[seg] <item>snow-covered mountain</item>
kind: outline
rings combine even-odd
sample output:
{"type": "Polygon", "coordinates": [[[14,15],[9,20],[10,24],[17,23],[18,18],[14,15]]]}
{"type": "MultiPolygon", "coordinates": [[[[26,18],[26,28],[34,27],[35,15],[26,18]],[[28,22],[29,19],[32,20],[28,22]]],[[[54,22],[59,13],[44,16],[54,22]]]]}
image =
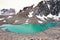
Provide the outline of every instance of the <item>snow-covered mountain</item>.
{"type": "Polygon", "coordinates": [[[17,12],[14,11],[16,10],[11,8],[9,9],[1,9],[0,11],[0,15],[13,15],[17,12]]]}
{"type": "MultiPolygon", "coordinates": [[[[34,5],[28,6],[23,8],[23,9],[20,9],[20,11],[18,13],[17,12],[15,16],[12,16],[11,18],[8,18],[9,17],[5,18],[5,19],[7,23],[11,23],[11,24],[22,24],[26,22],[28,22],[28,23],[43,23],[49,21],[52,22],[52,21],[59,21],[60,20],[60,4],[59,3],[60,1],[52,1],[52,0],[49,0],[49,1],[41,1],[34,7],[34,5]],[[55,5],[53,6],[53,5],[55,5]],[[49,6],[48,5],[49,5],[49,6]]],[[[15,11],[13,9],[9,9],[9,10],[6,9],[6,10],[3,10],[5,13],[4,15],[10,14],[9,13],[15,13],[15,11]],[[7,11],[7,12],[4,11],[7,11]],[[7,13],[8,12],[8,13],[7,13]]]]}

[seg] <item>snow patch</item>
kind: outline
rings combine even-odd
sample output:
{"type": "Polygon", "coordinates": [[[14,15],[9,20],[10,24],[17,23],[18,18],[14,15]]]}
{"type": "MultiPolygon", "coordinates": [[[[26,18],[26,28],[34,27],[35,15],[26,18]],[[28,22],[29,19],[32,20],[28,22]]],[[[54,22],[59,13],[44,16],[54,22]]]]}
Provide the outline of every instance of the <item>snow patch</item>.
{"type": "Polygon", "coordinates": [[[43,22],[38,20],[39,23],[43,23],[43,22]]]}
{"type": "Polygon", "coordinates": [[[53,16],[54,15],[50,14],[46,17],[52,18],[53,16]]]}
{"type": "Polygon", "coordinates": [[[33,17],[33,10],[31,13],[30,11],[28,17],[31,18],[29,17],[33,17]]]}
{"type": "Polygon", "coordinates": [[[37,17],[38,18],[45,21],[44,16],[41,17],[40,15],[36,15],[37,17]]]}
{"type": "Polygon", "coordinates": [[[15,23],[19,21],[20,20],[15,20],[14,24],[15,23]]]}
{"type": "Polygon", "coordinates": [[[28,24],[29,19],[27,19],[25,23],[26,24],[28,24]]]}
{"type": "Polygon", "coordinates": [[[2,21],[5,22],[6,22],[6,20],[2,21]]]}
{"type": "Polygon", "coordinates": [[[10,16],[6,18],[8,18],[8,19],[13,17],[14,16],[10,16]]]}
{"type": "Polygon", "coordinates": [[[4,18],[0,18],[0,20],[4,20],[4,18]]]}

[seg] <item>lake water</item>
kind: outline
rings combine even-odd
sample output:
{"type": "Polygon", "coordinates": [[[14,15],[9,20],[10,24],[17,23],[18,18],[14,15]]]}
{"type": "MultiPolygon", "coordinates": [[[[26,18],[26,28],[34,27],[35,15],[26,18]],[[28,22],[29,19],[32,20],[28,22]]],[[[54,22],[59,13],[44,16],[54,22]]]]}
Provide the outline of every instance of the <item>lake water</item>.
{"type": "Polygon", "coordinates": [[[18,25],[8,24],[3,24],[1,29],[4,31],[8,30],[8,31],[17,33],[28,34],[32,33],[33,34],[34,33],[41,32],[48,29],[48,26],[50,28],[54,27],[57,23],[58,22],[46,22],[48,23],[40,24],[22,24],[18,25]]]}

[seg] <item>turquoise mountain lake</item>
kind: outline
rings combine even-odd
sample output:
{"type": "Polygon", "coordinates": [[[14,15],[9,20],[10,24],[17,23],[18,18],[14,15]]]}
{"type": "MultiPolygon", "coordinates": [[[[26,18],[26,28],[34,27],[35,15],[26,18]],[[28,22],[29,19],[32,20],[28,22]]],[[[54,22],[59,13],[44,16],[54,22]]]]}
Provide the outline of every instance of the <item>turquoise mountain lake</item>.
{"type": "Polygon", "coordinates": [[[21,24],[17,25],[9,24],[3,24],[1,29],[4,31],[8,30],[8,31],[17,33],[28,34],[33,33],[31,34],[43,31],[49,29],[46,27],[53,27],[58,23],[56,22],[46,22],[48,23],[40,24],[21,24]]]}

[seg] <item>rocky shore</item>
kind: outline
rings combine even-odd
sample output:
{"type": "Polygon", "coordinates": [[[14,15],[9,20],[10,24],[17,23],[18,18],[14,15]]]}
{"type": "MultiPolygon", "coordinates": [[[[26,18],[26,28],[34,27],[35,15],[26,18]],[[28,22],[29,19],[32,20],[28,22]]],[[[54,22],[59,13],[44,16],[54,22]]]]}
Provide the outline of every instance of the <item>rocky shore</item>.
{"type": "Polygon", "coordinates": [[[49,29],[42,32],[37,33],[33,34],[20,34],[9,32],[4,31],[0,30],[0,40],[60,40],[60,28],[56,26],[57,27],[51,28],[49,28],[49,29]]]}

